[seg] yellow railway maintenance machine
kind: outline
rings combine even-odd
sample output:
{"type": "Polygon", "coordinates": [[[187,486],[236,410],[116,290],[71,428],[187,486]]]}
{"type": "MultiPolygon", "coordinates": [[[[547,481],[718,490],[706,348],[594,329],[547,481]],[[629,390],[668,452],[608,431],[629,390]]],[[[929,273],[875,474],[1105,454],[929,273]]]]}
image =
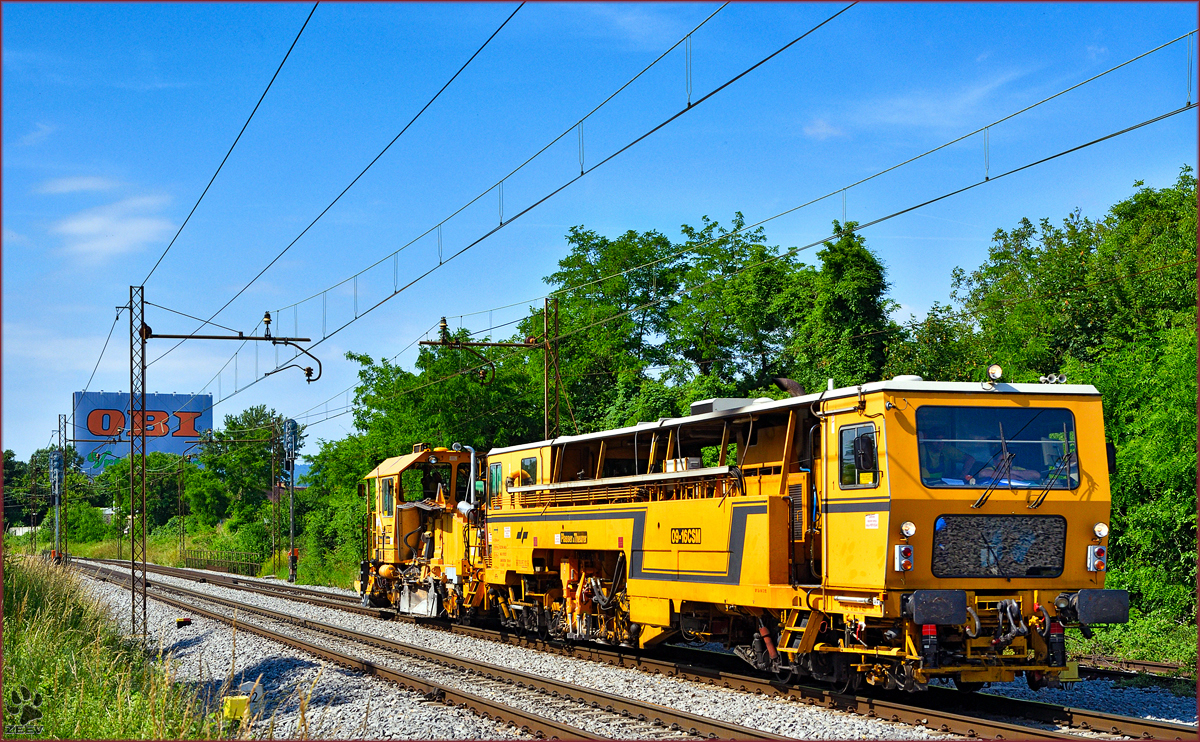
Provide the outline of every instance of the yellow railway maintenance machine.
{"type": "MultiPolygon", "coordinates": [[[[755,667],[788,679],[804,675],[852,690],[862,682],[917,691],[934,677],[952,678],[964,691],[1023,674],[1034,689],[1078,677],[1065,655],[1063,629],[1128,620],[1127,593],[1103,588],[1107,556],[1110,450],[1105,445],[1100,394],[1090,385],[929,382],[911,376],[891,380],[777,400],[717,399],[694,403],[688,417],[492,450],[486,456],[486,496],[438,511],[448,533],[430,537],[460,544],[453,577],[447,559],[426,558],[406,605],[420,609],[420,591],[443,590],[449,601],[497,616],[508,625],[560,639],[597,641],[645,647],[670,639],[722,643],[755,667]]],[[[397,552],[382,551],[370,578],[377,584],[397,552]]],[[[368,480],[390,477],[387,461],[368,480]]],[[[414,561],[396,568],[414,575],[414,561]]]]}
{"type": "Polygon", "coordinates": [[[463,621],[472,615],[481,595],[475,592],[481,573],[481,512],[473,506],[484,485],[476,476],[479,464],[475,451],[469,447],[433,448],[427,444],[416,444],[409,455],[387,459],[367,475],[360,489],[373,505],[367,536],[368,559],[363,561],[355,588],[361,593],[363,605],[390,605],[402,612],[433,617],[446,616],[463,621]]]}

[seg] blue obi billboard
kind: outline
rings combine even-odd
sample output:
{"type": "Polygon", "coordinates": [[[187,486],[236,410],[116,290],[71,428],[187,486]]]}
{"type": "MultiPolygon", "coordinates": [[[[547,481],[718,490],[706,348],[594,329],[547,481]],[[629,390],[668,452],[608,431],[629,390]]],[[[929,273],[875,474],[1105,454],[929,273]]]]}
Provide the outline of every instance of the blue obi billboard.
{"type": "MultiPolygon", "coordinates": [[[[75,451],[84,459],[83,471],[91,477],[97,476],[108,466],[129,454],[129,437],[131,430],[137,435],[142,426],[142,421],[133,419],[130,413],[130,394],[121,392],[77,392],[73,394],[75,451]]],[[[166,394],[147,394],[145,398],[145,421],[146,451],[182,454],[197,443],[201,433],[213,428],[212,395],[166,394]]]]}

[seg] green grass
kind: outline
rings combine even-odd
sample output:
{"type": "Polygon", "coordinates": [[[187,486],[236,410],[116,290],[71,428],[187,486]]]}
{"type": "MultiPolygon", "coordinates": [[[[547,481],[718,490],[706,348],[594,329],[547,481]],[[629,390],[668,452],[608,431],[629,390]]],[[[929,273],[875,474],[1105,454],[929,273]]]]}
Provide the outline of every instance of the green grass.
{"type": "MultiPolygon", "coordinates": [[[[85,596],[77,575],[41,560],[5,554],[3,577],[3,683],[7,702],[21,699],[21,688],[28,689],[28,698],[40,701],[41,718],[33,722],[44,727],[38,738],[141,739],[219,738],[238,730],[225,728],[221,719],[202,706],[191,687],[173,682],[170,662],[158,658],[123,638],[98,602],[85,596]]],[[[6,703],[5,724],[8,737],[20,719],[9,712],[6,703]]]]}
{"type": "MultiPolygon", "coordinates": [[[[332,554],[320,559],[305,558],[303,551],[297,566],[297,584],[338,587],[352,589],[353,583],[359,576],[359,562],[337,562],[332,554]]],[[[286,550],[280,550],[276,564],[269,558],[262,564],[262,575],[273,574],[282,581],[287,579],[289,570],[286,550]]]]}

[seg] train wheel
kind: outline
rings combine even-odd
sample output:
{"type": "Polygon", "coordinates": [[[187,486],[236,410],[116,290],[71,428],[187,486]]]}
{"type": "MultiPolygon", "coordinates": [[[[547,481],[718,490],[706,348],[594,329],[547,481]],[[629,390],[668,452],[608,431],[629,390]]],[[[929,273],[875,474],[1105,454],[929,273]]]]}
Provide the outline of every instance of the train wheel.
{"type": "Polygon", "coordinates": [[[862,673],[852,669],[847,668],[847,674],[844,680],[835,684],[836,692],[845,695],[853,695],[858,691],[863,677],[862,673]]]}

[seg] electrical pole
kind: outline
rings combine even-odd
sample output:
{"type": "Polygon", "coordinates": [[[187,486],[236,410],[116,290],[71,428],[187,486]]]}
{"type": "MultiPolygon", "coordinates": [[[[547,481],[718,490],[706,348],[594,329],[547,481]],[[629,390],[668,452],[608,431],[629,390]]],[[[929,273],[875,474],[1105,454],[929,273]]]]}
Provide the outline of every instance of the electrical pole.
{"type": "Polygon", "coordinates": [[[303,367],[293,364],[267,372],[264,377],[294,366],[303,371],[308,382],[316,381],[322,374],[320,361],[296,342],[308,342],[310,338],[288,337],[271,337],[270,332],[271,317],[268,311],[264,317],[265,330],[263,336],[227,335],[186,335],[154,334],[149,326],[144,323],[144,286],[130,286],[130,458],[131,562],[131,615],[132,633],[146,637],[146,432],[145,427],[146,341],[153,338],[191,340],[267,341],[275,345],[290,345],[317,362],[317,370],[315,378],[312,367],[303,367]]]}
{"type": "Polygon", "coordinates": [[[277,554],[277,544],[279,499],[277,468],[277,451],[276,447],[277,433],[277,425],[272,421],[270,443],[271,459],[270,500],[272,504],[272,527],[271,534],[272,556],[272,575],[278,573],[277,554]]]}
{"type": "Polygon", "coordinates": [[[288,481],[290,518],[289,541],[289,583],[295,583],[297,576],[297,560],[298,556],[295,546],[295,511],[294,494],[295,472],[295,460],[298,444],[298,426],[295,420],[289,419],[284,422],[284,435],[286,466],[289,473],[288,481]]]}
{"type": "Polygon", "coordinates": [[[129,427],[130,453],[130,497],[131,593],[131,633],[140,638],[146,638],[146,542],[145,538],[146,506],[146,439],[145,420],[146,342],[152,331],[144,322],[144,286],[130,286],[130,404],[129,427]]]}

